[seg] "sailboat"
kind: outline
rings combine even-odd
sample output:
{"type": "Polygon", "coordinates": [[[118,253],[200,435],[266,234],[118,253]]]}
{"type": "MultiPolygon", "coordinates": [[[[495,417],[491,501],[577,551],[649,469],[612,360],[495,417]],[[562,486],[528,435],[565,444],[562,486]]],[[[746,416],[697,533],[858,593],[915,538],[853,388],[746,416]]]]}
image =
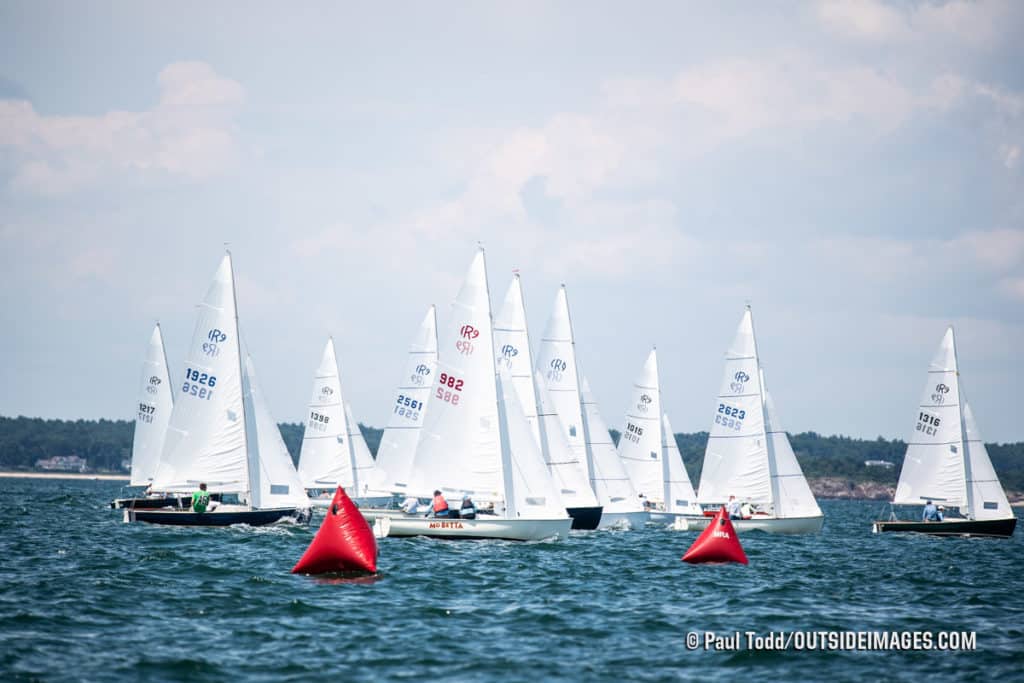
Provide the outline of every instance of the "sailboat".
{"type": "MultiPolygon", "coordinates": [[[[373,470],[374,462],[360,430],[352,415],[350,406],[344,398],[333,338],[328,338],[313,383],[312,395],[308,405],[306,420],[297,473],[308,492],[322,491],[334,492],[339,484],[355,499],[367,490],[369,474],[373,470]]],[[[324,507],[331,501],[325,498],[322,502],[324,507]]]]}
{"type": "Polygon", "coordinates": [[[497,366],[508,372],[534,438],[567,506],[566,511],[573,519],[572,529],[596,529],[600,521],[602,509],[590,487],[579,460],[575,458],[552,409],[543,406],[542,376],[538,375],[535,381],[523,296],[519,274],[515,272],[501,310],[495,320],[494,339],[497,366]]]}
{"type": "Polygon", "coordinates": [[[456,508],[462,496],[471,496],[480,511],[492,506],[494,514],[477,514],[475,520],[409,516],[390,518],[389,536],[428,536],[465,539],[484,538],[512,540],[537,540],[566,537],[572,522],[549,475],[509,376],[499,374],[494,361],[492,320],[484,254],[481,248],[474,258],[463,285],[454,301],[450,322],[441,330],[437,367],[426,403],[426,412],[406,488],[407,494],[429,498],[434,490],[441,490],[456,508]]]}
{"type": "MultiPolygon", "coordinates": [[[[174,402],[164,344],[159,322],[157,323],[151,335],[142,367],[133,441],[129,487],[147,487],[151,484],[159,462],[174,402]]],[[[126,507],[143,508],[155,508],[182,504],[180,496],[158,493],[140,497],[122,498],[111,501],[111,507],[117,509],[126,507]]]]}
{"type": "MultiPolygon", "coordinates": [[[[404,373],[395,391],[392,410],[378,447],[369,495],[409,496],[408,485],[413,459],[420,436],[425,415],[427,398],[433,384],[437,361],[436,307],[431,304],[409,348],[404,373]]],[[[359,510],[368,521],[372,522],[378,517],[405,516],[407,512],[395,507],[364,507],[359,510]]]]}
{"type": "MultiPolygon", "coordinates": [[[[757,350],[751,310],[748,306],[739,325],[735,339],[726,356],[725,369],[706,449],[697,500],[716,511],[733,496],[741,502],[754,506],[755,512],[747,519],[732,520],[737,531],[757,530],[787,534],[816,533],[822,528],[823,516],[808,485],[766,390],[757,350]]],[[[688,528],[704,528],[709,518],[685,517],[688,528]]]]}
{"type": "Polygon", "coordinates": [[[207,512],[197,513],[188,509],[126,510],[126,520],[175,525],[223,526],[242,523],[257,526],[288,520],[309,522],[309,502],[277,427],[258,388],[251,359],[242,364],[231,253],[225,254],[199,310],[196,328],[186,358],[184,377],[169,423],[164,448],[152,485],[155,490],[185,493],[195,490],[199,483],[207,483],[210,494],[237,495],[239,504],[220,503],[207,512]]]}
{"type": "Polygon", "coordinates": [[[873,522],[873,532],[914,532],[941,535],[961,535],[1007,537],[1012,535],[1017,521],[993,467],[960,383],[954,331],[949,326],[931,363],[922,397],[916,412],[914,433],[910,437],[892,505],[922,505],[930,501],[959,511],[947,510],[941,522],[887,520],[873,522]]]}
{"type": "Polygon", "coordinates": [[[645,501],[651,522],[672,524],[678,514],[702,515],[701,508],[697,504],[670,427],[666,432],[667,415],[663,415],[656,349],[652,349],[634,385],[618,447],[618,454],[638,496],[645,501]],[[673,494],[683,494],[682,499],[673,494]]]}
{"type": "Polygon", "coordinates": [[[641,528],[648,518],[620,462],[606,425],[585,381],[581,387],[573,330],[565,284],[557,291],[553,309],[542,336],[537,356],[536,369],[543,378],[542,397],[550,408],[543,412],[557,414],[558,420],[551,420],[551,430],[557,425],[570,449],[569,455],[561,458],[571,466],[581,468],[602,512],[599,528],[641,528]]]}

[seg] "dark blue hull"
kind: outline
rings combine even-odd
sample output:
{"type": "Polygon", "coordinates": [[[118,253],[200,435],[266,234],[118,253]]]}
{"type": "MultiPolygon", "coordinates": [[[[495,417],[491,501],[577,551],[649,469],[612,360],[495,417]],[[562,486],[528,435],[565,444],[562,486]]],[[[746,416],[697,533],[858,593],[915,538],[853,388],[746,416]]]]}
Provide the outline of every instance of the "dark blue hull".
{"type": "Polygon", "coordinates": [[[578,507],[566,508],[567,513],[572,519],[572,524],[571,529],[578,530],[594,530],[598,528],[601,519],[603,508],[601,505],[594,507],[578,507]]]}
{"type": "Polygon", "coordinates": [[[128,520],[148,523],[179,526],[202,526],[221,527],[242,524],[250,526],[264,526],[283,521],[290,521],[301,524],[308,524],[311,516],[308,510],[301,510],[294,508],[282,508],[280,509],[255,510],[232,512],[216,512],[198,513],[187,511],[167,509],[157,510],[127,510],[128,520]]]}
{"type": "Polygon", "coordinates": [[[989,520],[958,520],[938,522],[890,521],[874,521],[874,528],[877,533],[890,532],[905,532],[947,536],[978,536],[1008,538],[1012,535],[1016,524],[1016,518],[989,520]]]}

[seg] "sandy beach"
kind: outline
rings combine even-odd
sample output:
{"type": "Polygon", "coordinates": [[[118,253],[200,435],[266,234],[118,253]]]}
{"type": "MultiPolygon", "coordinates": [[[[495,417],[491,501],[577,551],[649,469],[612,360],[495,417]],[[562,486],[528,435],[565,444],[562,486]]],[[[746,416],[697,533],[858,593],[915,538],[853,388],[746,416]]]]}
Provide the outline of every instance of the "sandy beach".
{"type": "Polygon", "coordinates": [[[129,481],[129,475],[107,474],[77,473],[55,472],[0,472],[0,478],[22,478],[45,479],[88,480],[123,481],[129,481]]]}

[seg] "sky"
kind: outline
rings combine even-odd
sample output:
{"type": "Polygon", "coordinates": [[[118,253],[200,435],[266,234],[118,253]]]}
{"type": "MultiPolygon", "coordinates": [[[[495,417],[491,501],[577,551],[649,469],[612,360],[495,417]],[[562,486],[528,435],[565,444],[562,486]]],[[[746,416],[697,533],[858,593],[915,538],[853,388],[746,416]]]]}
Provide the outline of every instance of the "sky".
{"type": "Polygon", "coordinates": [[[443,320],[479,242],[486,246],[492,302],[499,306],[514,268],[519,268],[535,347],[561,282],[567,284],[581,366],[611,427],[621,427],[632,384],[652,345],[657,345],[664,406],[678,432],[710,428],[726,350],[747,302],[753,306],[761,362],[785,429],[872,438],[908,438],[930,360],[948,324],[956,327],[962,384],[986,441],[1023,441],[1024,239],[1024,2],[755,2],[355,3],[58,2],[0,2],[0,415],[132,419],[142,357],[155,320],[162,323],[173,378],[180,371],[196,309],[228,243],[235,259],[240,325],[276,419],[301,421],[325,339],[334,335],[346,394],[360,422],[384,426],[412,336],[431,302],[443,320]]]}

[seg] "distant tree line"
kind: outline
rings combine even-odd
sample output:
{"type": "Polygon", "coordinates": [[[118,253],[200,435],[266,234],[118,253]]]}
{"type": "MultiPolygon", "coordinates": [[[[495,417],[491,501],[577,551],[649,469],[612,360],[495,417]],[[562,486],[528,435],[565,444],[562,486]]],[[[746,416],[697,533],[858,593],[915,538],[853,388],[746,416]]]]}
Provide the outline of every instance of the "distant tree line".
{"type": "MultiPolygon", "coordinates": [[[[54,456],[78,455],[86,460],[91,471],[99,472],[124,472],[122,464],[130,458],[134,422],[121,420],[77,420],[73,421],[20,417],[0,417],[0,468],[8,470],[33,470],[37,461],[54,456]]],[[[907,446],[903,441],[883,439],[866,440],[840,436],[823,436],[813,432],[790,434],[790,441],[806,476],[846,478],[855,482],[874,482],[895,486],[907,446]],[[894,468],[866,466],[864,461],[877,460],[893,462],[894,468]]],[[[986,445],[998,476],[1006,490],[1024,491],[1024,442],[986,445]]],[[[675,434],[687,471],[695,486],[699,482],[708,433],[675,434]]],[[[284,423],[279,425],[283,439],[293,459],[297,462],[303,436],[304,424],[284,423]]],[[[376,454],[383,430],[359,424],[371,453],[376,454]]],[[[619,431],[611,430],[612,439],[618,444],[619,431]]]]}

